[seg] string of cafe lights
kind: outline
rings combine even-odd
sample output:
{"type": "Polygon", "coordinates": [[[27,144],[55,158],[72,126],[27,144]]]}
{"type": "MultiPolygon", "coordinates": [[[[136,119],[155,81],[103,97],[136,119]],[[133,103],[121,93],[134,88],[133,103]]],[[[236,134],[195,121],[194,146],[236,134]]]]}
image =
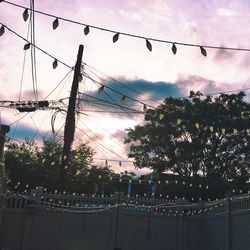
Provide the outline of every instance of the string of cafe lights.
{"type": "MultiPolygon", "coordinates": [[[[155,181],[151,180],[147,180],[135,179],[131,176],[126,174],[115,174],[109,175],[104,176],[100,175],[96,177],[103,183],[122,183],[128,185],[133,185],[132,190],[134,185],[156,185],[162,188],[168,186],[170,187],[177,186],[180,188],[184,188],[184,187],[190,191],[194,191],[196,189],[202,191],[206,191],[206,192],[210,189],[209,185],[205,184],[194,184],[193,182],[178,180],[155,181]]],[[[175,201],[178,199],[184,200],[188,198],[192,203],[196,201],[202,202],[203,201],[213,202],[214,201],[218,201],[218,198],[212,199],[209,197],[205,198],[201,198],[201,197],[197,192],[197,195],[177,195],[170,192],[162,193],[157,195],[158,198],[155,197],[156,201],[158,200],[165,201],[175,201]]],[[[136,193],[132,195],[128,193],[125,197],[132,199],[140,199],[145,200],[152,199],[152,191],[147,190],[150,192],[141,193],[141,194],[136,193]]],[[[23,190],[25,194],[29,191],[27,191],[31,186],[27,184],[23,184],[19,181],[16,183],[10,180],[9,179],[8,184],[10,183],[13,187],[15,192],[18,190],[23,190]]],[[[237,188],[231,189],[231,196],[234,197],[238,195],[250,195],[250,191],[249,188],[244,189],[237,188]]],[[[98,195],[98,193],[94,193],[89,195],[82,193],[81,195],[74,193],[70,194],[74,196],[96,197],[96,198],[100,197],[104,198],[104,195],[98,195]]],[[[49,195],[58,194],[57,189],[51,192],[47,192],[48,188],[43,188],[44,192],[49,195]]],[[[90,176],[90,172],[86,172],[86,177],[90,176]]],[[[63,191],[62,195],[70,195],[63,191]]],[[[110,198],[114,197],[110,194],[110,198]]]]}
{"type": "MultiPolygon", "coordinates": [[[[71,70],[75,67],[73,67],[70,66],[66,63],[52,55],[48,52],[43,49],[32,43],[28,40],[22,36],[12,29],[0,22],[0,25],[2,25],[0,29],[0,36],[1,36],[5,33],[5,29],[9,30],[10,32],[26,42],[23,49],[26,50],[27,50],[32,46],[33,46],[40,51],[45,54],[49,57],[53,59],[53,61],[52,65],[53,69],[56,69],[58,65],[58,63],[60,63],[65,66],[71,70]]],[[[100,82],[93,79],[90,75],[85,76],[97,84],[101,85],[98,91],[100,94],[104,89],[105,87],[110,90],[116,93],[121,95],[121,101],[126,99],[123,98],[127,98],[142,104],[143,106],[143,110],[146,111],[148,107],[155,108],[155,107],[146,104],[146,103],[136,99],[123,94],[119,91],[117,91],[109,86],[105,85],[104,85],[100,82]]],[[[250,88],[243,88],[245,89],[241,89],[226,91],[222,92],[224,93],[231,92],[229,93],[236,92],[243,90],[247,90],[250,88]]],[[[215,95],[219,93],[214,93],[211,95],[215,95]]],[[[121,83],[120,81],[116,80],[116,81],[121,83]]]]}
{"type": "Polygon", "coordinates": [[[200,51],[203,56],[207,56],[207,52],[206,49],[215,49],[235,51],[241,51],[250,52],[250,48],[241,48],[221,46],[206,45],[183,42],[173,41],[144,36],[118,31],[112,29],[108,29],[103,27],[91,25],[86,23],[80,22],[70,19],[52,14],[31,8],[8,1],[2,0],[0,2],[20,8],[24,9],[23,16],[23,21],[27,21],[30,13],[34,12],[54,19],[52,26],[54,30],[58,28],[59,24],[59,20],[61,21],[68,22],[74,24],[79,25],[84,28],[84,34],[87,35],[90,33],[90,29],[100,30],[106,32],[113,34],[112,41],[114,43],[118,41],[120,36],[125,36],[144,40],[146,42],[146,46],[149,51],[152,51],[152,46],[151,42],[155,42],[168,44],[172,44],[172,51],[175,55],[177,52],[177,46],[195,47],[200,49],[200,51]]]}
{"type": "MultiPolygon", "coordinates": [[[[118,208],[119,207],[128,212],[135,212],[146,213],[150,215],[181,216],[195,216],[204,214],[215,215],[219,215],[225,213],[227,209],[228,204],[232,202],[244,201],[248,202],[250,195],[243,195],[238,196],[230,197],[219,199],[213,201],[202,203],[198,203],[178,204],[178,202],[173,202],[165,200],[164,203],[159,203],[161,201],[153,201],[157,203],[156,205],[146,205],[147,201],[153,202],[150,200],[138,200],[129,200],[127,199],[123,202],[119,203],[111,196],[112,200],[109,199],[108,202],[104,200],[104,204],[100,204],[100,200],[97,205],[96,203],[90,204],[85,202],[85,198],[89,199],[93,198],[99,198],[94,196],[86,197],[83,193],[80,197],[74,194],[70,197],[56,196],[52,196],[46,193],[41,195],[39,201],[34,192],[31,197],[28,193],[24,194],[14,194],[13,198],[15,197],[19,197],[23,199],[29,200],[37,204],[37,202],[44,208],[48,210],[53,210],[66,212],[73,213],[94,213],[96,214],[118,208]],[[138,201],[141,203],[138,205],[138,201]]],[[[240,209],[240,211],[245,211],[250,210],[246,207],[245,209],[240,209]]],[[[7,197],[7,198],[11,198],[11,196],[7,197]]]]}
{"type": "MultiPolygon", "coordinates": [[[[53,69],[57,68],[58,64],[59,63],[71,69],[72,70],[73,68],[64,62],[47,52],[43,49],[32,43],[28,40],[16,32],[12,29],[5,25],[0,22],[1,26],[2,25],[0,29],[0,36],[1,36],[5,33],[5,29],[9,30],[12,33],[26,42],[23,49],[26,50],[30,49],[31,46],[33,46],[40,51],[48,56],[54,60],[52,64],[53,69]]],[[[85,76],[88,78],[101,86],[98,91],[100,94],[104,89],[104,87],[118,94],[120,94],[122,99],[127,98],[142,104],[144,108],[144,110],[147,106],[145,103],[128,96],[129,95],[124,95],[124,94],[106,85],[105,86],[101,83],[96,81],[92,78],[89,76],[85,76]]],[[[152,108],[154,108],[153,106],[152,108]]]]}

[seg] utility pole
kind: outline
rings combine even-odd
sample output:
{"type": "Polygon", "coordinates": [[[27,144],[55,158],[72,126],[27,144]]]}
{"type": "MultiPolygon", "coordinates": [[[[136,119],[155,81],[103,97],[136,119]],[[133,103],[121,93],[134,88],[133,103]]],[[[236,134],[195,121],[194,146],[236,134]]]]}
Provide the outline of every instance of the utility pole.
{"type": "Polygon", "coordinates": [[[7,185],[6,180],[5,169],[3,153],[4,151],[5,136],[9,131],[9,126],[0,124],[0,234],[2,229],[1,227],[2,225],[2,214],[3,208],[5,207],[5,203],[6,185],[7,185]]]}
{"type": "Polygon", "coordinates": [[[65,125],[64,132],[64,141],[62,158],[59,175],[59,180],[60,190],[62,191],[65,185],[65,169],[69,161],[69,157],[72,143],[74,139],[75,125],[75,112],[76,100],[78,89],[79,81],[79,77],[81,73],[81,65],[84,46],[80,44],[78,52],[77,59],[74,70],[74,74],[70,95],[68,109],[65,125]]]}

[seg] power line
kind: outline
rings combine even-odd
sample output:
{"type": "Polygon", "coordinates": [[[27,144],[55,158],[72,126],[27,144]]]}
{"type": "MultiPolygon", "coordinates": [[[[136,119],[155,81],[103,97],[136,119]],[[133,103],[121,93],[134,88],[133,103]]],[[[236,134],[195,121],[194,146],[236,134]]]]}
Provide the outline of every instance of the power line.
{"type": "MultiPolygon", "coordinates": [[[[138,113],[142,113],[144,112],[134,109],[130,108],[120,105],[116,103],[110,102],[106,100],[96,97],[89,95],[88,94],[79,92],[81,94],[92,98],[96,100],[102,101],[105,104],[109,104],[117,107],[123,109],[134,112],[138,113]]],[[[82,100],[80,99],[79,99],[80,101],[82,100]]],[[[88,100],[83,100],[86,101],[88,100]]]]}
{"type": "MultiPolygon", "coordinates": [[[[83,64],[89,68],[90,69],[94,69],[90,71],[101,80],[103,81],[103,79],[102,79],[94,72],[92,71],[94,70],[98,72],[99,73],[103,74],[103,75],[111,80],[116,83],[126,88],[131,91],[143,96],[146,96],[143,93],[127,85],[121,81],[116,79],[113,77],[109,76],[106,74],[97,69],[92,66],[91,66],[86,63],[83,64]]],[[[154,99],[150,98],[149,98],[149,100],[154,102],[158,104],[162,104],[154,99]]]]}
{"type": "Polygon", "coordinates": [[[123,92],[118,91],[111,87],[106,84],[105,86],[103,83],[102,83],[94,79],[90,76],[86,74],[84,76],[92,81],[94,82],[92,83],[95,83],[101,86],[102,87],[104,87],[120,95],[122,96],[120,97],[124,97],[130,99],[143,105],[145,105],[154,109],[156,108],[150,105],[147,105],[147,104],[141,101],[127,95],[122,93],[123,92]]]}
{"type": "MultiPolygon", "coordinates": [[[[40,14],[54,18],[57,20],[61,20],[67,22],[75,24],[82,26],[85,26],[86,32],[86,34],[88,34],[90,28],[107,32],[114,34],[113,41],[113,42],[117,42],[119,35],[122,35],[130,37],[135,38],[146,40],[148,46],[148,42],[151,41],[162,43],[171,44],[173,45],[172,49],[174,54],[175,54],[177,50],[176,45],[192,47],[197,47],[201,49],[201,53],[203,54],[207,52],[202,51],[202,48],[204,51],[204,48],[213,49],[229,50],[236,51],[243,51],[250,52],[250,48],[242,48],[230,47],[220,46],[206,45],[183,42],[173,41],[144,36],[119,31],[115,30],[92,25],[86,23],[80,22],[51,14],[42,11],[36,10],[32,10],[31,8],[8,1],[2,0],[1,2],[20,8],[30,10],[28,11],[33,11],[40,14]]],[[[150,44],[148,48],[152,51],[152,45],[150,44]]]]}
{"type": "MultiPolygon", "coordinates": [[[[144,94],[139,91],[128,86],[122,82],[106,74],[92,66],[91,66],[86,63],[84,63],[88,68],[92,68],[94,70],[102,74],[111,80],[120,84],[124,86],[134,92],[143,95],[141,94],[144,94]]],[[[250,87],[246,87],[248,88],[235,89],[237,90],[223,91],[219,92],[205,93],[202,95],[206,96],[204,95],[212,96],[225,93],[232,93],[237,92],[250,90],[250,87]]],[[[160,99],[153,99],[149,98],[148,101],[152,101],[157,102],[155,103],[162,104],[156,100],[162,100],[160,99]]],[[[91,70],[91,72],[101,80],[103,80],[96,74],[91,70]]],[[[187,98],[190,96],[182,96],[177,99],[183,98],[187,98]]],[[[148,100],[141,100],[143,101],[147,101],[148,100]]]]}

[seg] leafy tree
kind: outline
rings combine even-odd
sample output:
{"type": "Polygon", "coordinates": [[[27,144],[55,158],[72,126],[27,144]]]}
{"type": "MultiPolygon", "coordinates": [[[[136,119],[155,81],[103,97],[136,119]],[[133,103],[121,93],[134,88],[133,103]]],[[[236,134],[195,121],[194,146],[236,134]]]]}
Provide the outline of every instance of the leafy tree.
{"type": "Polygon", "coordinates": [[[181,99],[166,98],[163,104],[159,105],[156,109],[149,109],[145,114],[145,121],[143,125],[137,125],[134,129],[130,128],[124,143],[130,143],[130,148],[129,157],[134,158],[136,168],[146,167],[154,170],[159,173],[166,172],[171,172],[183,176],[201,176],[216,180],[235,182],[238,185],[246,183],[250,176],[249,168],[250,164],[250,104],[244,101],[245,94],[241,92],[237,94],[221,94],[214,99],[210,96],[205,97],[199,92],[190,92],[189,98],[181,99]]]}
{"type": "MultiPolygon", "coordinates": [[[[26,143],[22,144],[11,143],[7,144],[7,148],[5,154],[5,163],[8,174],[11,181],[9,185],[11,189],[22,190],[36,187],[37,186],[43,186],[50,190],[58,190],[59,182],[58,178],[62,152],[62,142],[58,140],[44,139],[42,148],[38,148],[36,144],[32,141],[26,140],[26,143]]],[[[66,168],[66,180],[65,191],[72,192],[76,192],[80,193],[85,192],[89,193],[100,192],[101,188],[100,182],[109,175],[113,173],[108,167],[100,167],[92,166],[93,157],[94,153],[93,149],[86,144],[80,143],[76,148],[71,151],[71,153],[68,166],[66,168]]]]}

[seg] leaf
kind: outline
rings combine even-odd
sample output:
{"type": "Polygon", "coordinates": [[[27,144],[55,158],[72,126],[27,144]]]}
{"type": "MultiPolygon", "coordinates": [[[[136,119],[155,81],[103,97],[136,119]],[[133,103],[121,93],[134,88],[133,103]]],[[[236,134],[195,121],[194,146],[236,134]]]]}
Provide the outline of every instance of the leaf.
{"type": "Polygon", "coordinates": [[[58,63],[57,59],[55,59],[52,65],[54,70],[56,67],[57,69],[58,63]]]}
{"type": "Polygon", "coordinates": [[[98,94],[102,93],[104,90],[104,85],[102,85],[98,90],[98,94]]]}
{"type": "Polygon", "coordinates": [[[248,134],[250,134],[250,128],[246,129],[247,133],[248,134]]]}
{"type": "Polygon", "coordinates": [[[196,122],[195,125],[196,128],[199,129],[199,125],[200,126],[198,122],[196,122]]]}
{"type": "Polygon", "coordinates": [[[152,52],[152,45],[148,40],[147,38],[146,40],[146,46],[150,52],[151,50],[152,52]]]}
{"type": "Polygon", "coordinates": [[[29,16],[28,9],[26,8],[23,13],[23,20],[26,22],[28,20],[29,16]]]}
{"type": "Polygon", "coordinates": [[[236,134],[237,134],[238,130],[237,129],[233,129],[233,133],[236,134]]]}
{"type": "Polygon", "coordinates": [[[123,96],[120,101],[121,104],[123,105],[125,101],[126,97],[124,96],[123,96]]]}
{"type": "Polygon", "coordinates": [[[119,38],[119,33],[116,33],[113,37],[113,43],[117,42],[119,38]]]}
{"type": "Polygon", "coordinates": [[[29,43],[27,43],[25,44],[23,49],[26,50],[28,50],[29,49],[31,44],[29,43]]]}
{"type": "Polygon", "coordinates": [[[225,134],[225,128],[222,128],[221,130],[222,134],[225,134]]]}
{"type": "Polygon", "coordinates": [[[148,111],[146,104],[144,104],[143,107],[143,111],[146,112],[148,111]]]}
{"type": "Polygon", "coordinates": [[[213,126],[210,126],[209,128],[211,132],[212,134],[214,130],[213,126]]]}
{"type": "Polygon", "coordinates": [[[4,34],[5,30],[4,25],[2,25],[0,29],[0,36],[2,36],[4,34]]]}
{"type": "Polygon", "coordinates": [[[162,112],[159,116],[159,119],[162,120],[163,120],[164,116],[164,114],[162,112]]]}
{"type": "Polygon", "coordinates": [[[53,26],[52,24],[54,31],[59,25],[59,21],[57,17],[53,22],[53,26]]]}
{"type": "Polygon", "coordinates": [[[176,43],[173,43],[172,48],[173,55],[174,54],[178,53],[177,52],[177,48],[175,44],[176,43]]]}
{"type": "Polygon", "coordinates": [[[182,119],[177,119],[177,125],[180,125],[182,121],[180,120],[182,119]]]}
{"type": "Polygon", "coordinates": [[[90,30],[89,26],[86,26],[84,29],[84,34],[87,35],[89,34],[90,30]]]}
{"type": "Polygon", "coordinates": [[[207,53],[205,49],[201,46],[200,45],[200,50],[202,55],[206,57],[207,55],[207,53]]]}

